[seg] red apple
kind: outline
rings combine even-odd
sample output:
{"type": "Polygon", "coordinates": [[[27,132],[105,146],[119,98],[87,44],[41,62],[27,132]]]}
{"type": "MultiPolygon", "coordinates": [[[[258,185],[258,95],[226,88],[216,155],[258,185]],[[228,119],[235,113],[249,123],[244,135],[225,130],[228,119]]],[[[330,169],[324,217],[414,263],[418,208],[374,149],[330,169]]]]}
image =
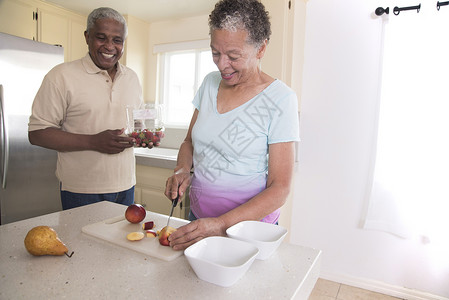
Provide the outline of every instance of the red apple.
{"type": "Polygon", "coordinates": [[[169,243],[168,238],[171,234],[177,230],[178,229],[169,226],[165,226],[159,233],[158,231],[159,239],[159,243],[164,246],[169,246],[169,243]]]}
{"type": "Polygon", "coordinates": [[[139,223],[144,219],[146,215],[146,211],[145,209],[142,205],[138,204],[133,204],[129,206],[128,207],[125,212],[125,218],[131,223],[139,223]]]}

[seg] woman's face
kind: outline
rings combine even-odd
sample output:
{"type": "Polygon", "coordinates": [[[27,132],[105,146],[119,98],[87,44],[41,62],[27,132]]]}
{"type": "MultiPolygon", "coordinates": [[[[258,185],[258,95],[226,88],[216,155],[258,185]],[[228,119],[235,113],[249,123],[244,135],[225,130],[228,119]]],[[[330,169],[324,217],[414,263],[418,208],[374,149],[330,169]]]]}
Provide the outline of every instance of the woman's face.
{"type": "Polygon", "coordinates": [[[223,83],[230,86],[233,86],[250,81],[253,77],[258,72],[259,60],[263,55],[265,46],[262,46],[260,50],[256,48],[252,45],[247,43],[248,33],[244,30],[237,30],[235,33],[227,30],[214,30],[211,34],[211,49],[214,63],[216,64],[221,74],[223,83]]]}

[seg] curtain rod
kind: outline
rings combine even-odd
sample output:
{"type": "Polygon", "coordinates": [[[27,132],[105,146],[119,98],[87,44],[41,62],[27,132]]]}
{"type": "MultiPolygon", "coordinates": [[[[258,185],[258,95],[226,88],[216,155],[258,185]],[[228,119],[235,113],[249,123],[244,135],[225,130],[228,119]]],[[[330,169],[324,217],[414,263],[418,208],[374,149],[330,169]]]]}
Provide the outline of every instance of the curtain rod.
{"type": "Polygon", "coordinates": [[[393,13],[396,15],[400,15],[398,14],[402,11],[411,10],[415,10],[416,8],[417,12],[418,13],[419,13],[421,6],[421,4],[420,4],[416,6],[404,7],[400,8],[396,6],[395,8],[394,6],[393,13]]]}
{"type": "MultiPolygon", "coordinates": [[[[401,8],[396,6],[394,7],[393,12],[396,15],[400,15],[398,14],[402,11],[411,10],[417,10],[417,12],[418,14],[421,8],[421,4],[420,4],[416,6],[402,7],[401,8]]],[[[385,8],[379,7],[375,10],[375,14],[378,16],[380,16],[385,13],[388,14],[389,14],[389,7],[385,8]]],[[[439,9],[440,11],[440,7],[449,5],[449,1],[442,1],[444,2],[437,1],[436,7],[438,11],[439,9]]]]}
{"type": "Polygon", "coordinates": [[[449,5],[449,1],[446,1],[442,2],[438,1],[437,4],[437,10],[441,10],[440,9],[441,6],[445,6],[449,5]]]}
{"type": "MultiPolygon", "coordinates": [[[[402,11],[409,10],[417,10],[417,13],[419,13],[421,6],[421,4],[420,4],[416,6],[405,7],[401,7],[401,8],[396,6],[394,7],[393,12],[395,15],[400,15],[398,14],[402,11]]],[[[383,9],[382,7],[378,7],[375,11],[375,14],[379,16],[383,14],[384,13],[389,14],[389,8],[383,9]]]]}

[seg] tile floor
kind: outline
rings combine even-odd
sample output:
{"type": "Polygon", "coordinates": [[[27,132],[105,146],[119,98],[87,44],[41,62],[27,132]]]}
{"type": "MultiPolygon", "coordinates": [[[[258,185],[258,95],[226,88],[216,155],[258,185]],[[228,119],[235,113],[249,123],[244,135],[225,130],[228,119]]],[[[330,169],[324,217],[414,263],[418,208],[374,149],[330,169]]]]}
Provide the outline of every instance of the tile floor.
{"type": "Polygon", "coordinates": [[[326,280],[319,278],[308,300],[398,300],[399,298],[394,297],[358,288],[326,280]]]}

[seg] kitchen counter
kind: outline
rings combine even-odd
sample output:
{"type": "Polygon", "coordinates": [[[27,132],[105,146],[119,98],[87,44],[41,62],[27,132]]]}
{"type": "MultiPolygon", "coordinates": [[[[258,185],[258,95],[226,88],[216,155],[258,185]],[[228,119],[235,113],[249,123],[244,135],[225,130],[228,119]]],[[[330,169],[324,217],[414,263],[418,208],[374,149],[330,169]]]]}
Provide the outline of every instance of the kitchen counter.
{"type": "Polygon", "coordinates": [[[83,226],[124,214],[125,206],[109,202],[101,202],[95,204],[33,218],[0,226],[0,299],[160,299],[307,299],[318,277],[321,254],[319,250],[291,244],[284,242],[270,258],[264,261],[255,260],[245,276],[234,285],[228,288],[217,286],[198,279],[184,255],[168,262],[127,249],[90,236],[80,232],[83,226]],[[48,256],[34,257],[26,251],[23,241],[28,231],[37,225],[46,225],[55,229],[61,239],[74,254],[71,258],[64,256],[48,256]]]}
{"type": "Polygon", "coordinates": [[[145,148],[134,148],[134,151],[136,160],[136,164],[144,165],[152,167],[157,167],[161,168],[174,169],[176,165],[177,157],[179,149],[163,148],[155,147],[151,149],[145,148]]]}

